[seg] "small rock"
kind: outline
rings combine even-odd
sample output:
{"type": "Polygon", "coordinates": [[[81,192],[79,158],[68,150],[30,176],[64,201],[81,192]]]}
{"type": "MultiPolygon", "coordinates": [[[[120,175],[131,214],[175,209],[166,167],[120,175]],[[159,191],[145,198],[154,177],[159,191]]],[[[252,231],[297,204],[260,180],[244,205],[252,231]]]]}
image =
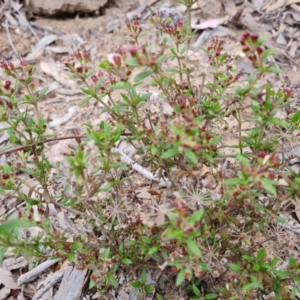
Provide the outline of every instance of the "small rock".
{"type": "Polygon", "coordinates": [[[53,0],[49,1],[39,0],[29,0],[25,2],[29,11],[35,14],[49,16],[53,16],[65,13],[70,13],[70,14],[79,12],[82,13],[93,13],[97,12],[101,8],[109,1],[107,0],[87,0],[83,1],[79,0],[53,0]]]}

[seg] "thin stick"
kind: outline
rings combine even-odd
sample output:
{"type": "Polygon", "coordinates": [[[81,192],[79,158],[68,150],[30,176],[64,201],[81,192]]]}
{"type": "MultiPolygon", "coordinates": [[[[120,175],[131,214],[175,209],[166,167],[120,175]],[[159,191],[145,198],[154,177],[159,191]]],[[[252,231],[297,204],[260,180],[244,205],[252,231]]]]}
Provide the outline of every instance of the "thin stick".
{"type": "Polygon", "coordinates": [[[14,46],[12,41],[11,38],[8,27],[8,20],[6,19],[5,23],[2,23],[2,26],[5,28],[7,35],[9,43],[16,56],[20,55],[19,54],[15,47],[14,46]]]}

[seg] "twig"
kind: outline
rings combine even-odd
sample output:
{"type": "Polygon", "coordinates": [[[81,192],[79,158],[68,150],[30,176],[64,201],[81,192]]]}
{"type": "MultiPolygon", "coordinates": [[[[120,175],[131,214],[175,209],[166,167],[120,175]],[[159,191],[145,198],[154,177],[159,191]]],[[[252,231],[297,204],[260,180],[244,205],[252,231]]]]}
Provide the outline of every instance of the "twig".
{"type": "Polygon", "coordinates": [[[5,23],[2,23],[2,26],[5,28],[7,35],[9,43],[16,56],[20,55],[19,54],[15,47],[14,46],[12,41],[11,38],[8,27],[8,20],[6,19],[5,23]]]}
{"type": "Polygon", "coordinates": [[[61,259],[55,259],[53,260],[48,260],[42,263],[33,269],[24,274],[19,277],[17,284],[20,286],[32,278],[37,276],[56,263],[61,259]]]}
{"type": "Polygon", "coordinates": [[[134,161],[128,156],[118,149],[116,148],[112,148],[113,152],[119,153],[121,156],[121,161],[127,164],[132,166],[132,168],[150,180],[154,181],[159,183],[160,186],[170,185],[172,183],[166,178],[159,178],[155,176],[149,171],[138,164],[134,161]]]}
{"type": "MultiPolygon", "coordinates": [[[[63,140],[72,139],[82,139],[88,137],[85,135],[77,135],[73,136],[57,137],[43,140],[37,143],[37,145],[40,145],[50,142],[63,140]]],[[[0,151],[0,156],[4,154],[6,154],[23,150],[23,149],[28,148],[35,146],[36,146],[36,144],[32,143],[34,144],[24,145],[26,146],[21,146],[14,148],[8,149],[1,152],[0,151]]],[[[129,133],[122,133],[123,136],[130,136],[133,134],[129,133]]]]}
{"type": "Polygon", "coordinates": [[[50,281],[40,290],[36,293],[32,299],[33,300],[37,300],[41,298],[45,293],[59,281],[61,280],[63,276],[65,271],[63,271],[59,273],[59,275],[50,281]]]}
{"type": "Polygon", "coordinates": [[[32,27],[36,27],[35,28],[44,30],[57,35],[60,36],[64,35],[63,34],[62,32],[54,30],[54,29],[48,26],[43,26],[39,24],[37,24],[34,22],[30,21],[29,23],[32,27]]]}

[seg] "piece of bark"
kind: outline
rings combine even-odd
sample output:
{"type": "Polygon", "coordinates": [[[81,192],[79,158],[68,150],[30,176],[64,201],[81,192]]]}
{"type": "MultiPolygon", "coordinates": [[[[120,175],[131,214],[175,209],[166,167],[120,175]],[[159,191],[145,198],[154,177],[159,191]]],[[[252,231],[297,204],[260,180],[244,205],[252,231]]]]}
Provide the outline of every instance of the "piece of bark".
{"type": "Polygon", "coordinates": [[[83,287],[84,287],[85,283],[85,279],[87,272],[87,270],[79,270],[72,266],[70,266],[65,270],[64,275],[60,287],[54,298],[54,300],[62,300],[60,299],[69,300],[79,300],[81,296],[83,287]]]}

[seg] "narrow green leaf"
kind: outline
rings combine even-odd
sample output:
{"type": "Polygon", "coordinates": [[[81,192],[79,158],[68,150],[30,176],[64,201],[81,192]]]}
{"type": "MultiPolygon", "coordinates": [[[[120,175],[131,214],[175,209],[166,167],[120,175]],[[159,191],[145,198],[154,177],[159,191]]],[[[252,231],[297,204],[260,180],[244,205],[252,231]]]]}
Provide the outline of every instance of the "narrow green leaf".
{"type": "Polygon", "coordinates": [[[238,178],[232,178],[224,180],[225,185],[235,185],[240,184],[240,181],[242,181],[238,178]]]}
{"type": "Polygon", "coordinates": [[[237,265],[232,263],[228,263],[228,267],[232,270],[237,273],[239,273],[243,270],[237,265]]]}
{"type": "Polygon", "coordinates": [[[190,251],[196,255],[200,258],[202,257],[202,255],[201,251],[198,247],[195,241],[191,240],[187,240],[186,242],[190,251]]]}
{"type": "Polygon", "coordinates": [[[110,284],[115,288],[119,287],[118,286],[118,283],[115,278],[112,274],[108,273],[107,278],[110,284]]]}
{"type": "Polygon", "coordinates": [[[198,161],[197,157],[193,151],[189,149],[185,149],[184,152],[184,153],[186,157],[192,164],[196,165],[198,162],[198,161]]]}
{"type": "Polygon", "coordinates": [[[283,72],[280,68],[272,67],[267,67],[265,71],[269,73],[282,74],[283,72]]]}
{"type": "Polygon", "coordinates": [[[211,299],[215,299],[219,296],[216,294],[211,293],[206,295],[205,295],[204,299],[208,300],[211,299]]]}
{"type": "Polygon", "coordinates": [[[201,294],[200,290],[198,288],[195,284],[192,285],[193,291],[194,292],[196,296],[200,296],[201,294]]]}
{"type": "Polygon", "coordinates": [[[129,58],[125,60],[125,64],[132,67],[138,67],[140,66],[136,58],[129,58]]]}
{"type": "Polygon", "coordinates": [[[70,249],[73,251],[77,250],[82,248],[82,243],[74,243],[76,244],[71,245],[70,249]]]}
{"type": "Polygon", "coordinates": [[[276,195],[277,194],[276,189],[274,186],[274,181],[271,180],[267,178],[263,178],[261,179],[263,188],[268,192],[273,195],[276,195]]]}
{"type": "Polygon", "coordinates": [[[204,210],[202,209],[197,211],[196,211],[190,216],[189,221],[192,223],[194,223],[201,220],[202,216],[203,218],[204,210]]]}
{"type": "Polygon", "coordinates": [[[282,224],[287,224],[287,222],[284,218],[280,216],[276,216],[276,220],[282,224]]]}
{"type": "Polygon", "coordinates": [[[39,95],[37,97],[37,101],[38,101],[43,98],[46,94],[49,88],[50,87],[44,87],[39,93],[39,95]]]}
{"type": "Polygon", "coordinates": [[[257,47],[258,46],[262,46],[268,37],[268,34],[264,33],[266,34],[262,34],[258,39],[256,42],[257,47]]]}
{"type": "Polygon", "coordinates": [[[258,251],[257,256],[257,260],[261,262],[263,262],[265,260],[266,254],[266,249],[264,248],[262,248],[258,251]]]}
{"type": "Polygon", "coordinates": [[[89,90],[90,89],[81,88],[81,90],[84,94],[92,96],[94,94],[93,91],[89,90]]]}
{"type": "Polygon", "coordinates": [[[147,279],[147,274],[145,269],[142,270],[141,278],[140,279],[141,283],[145,284],[147,279]]]}
{"type": "Polygon", "coordinates": [[[150,248],[148,252],[149,255],[153,255],[153,254],[157,253],[158,249],[159,251],[159,246],[155,246],[151,248],[150,248]]]}
{"type": "Polygon", "coordinates": [[[264,51],[262,51],[264,52],[260,54],[260,58],[263,60],[264,60],[268,57],[276,53],[276,50],[272,49],[268,49],[264,51]]]}
{"type": "Polygon", "coordinates": [[[292,115],[291,119],[292,123],[296,124],[300,119],[300,110],[297,111],[297,112],[292,115]]]}
{"type": "Polygon", "coordinates": [[[161,158],[164,159],[168,159],[172,158],[177,155],[179,154],[179,150],[177,149],[171,149],[169,150],[168,150],[161,155],[161,158]]]}
{"type": "Polygon", "coordinates": [[[248,167],[250,167],[250,165],[251,165],[249,161],[245,156],[239,154],[236,156],[238,161],[244,165],[248,167]]]}
{"type": "Polygon", "coordinates": [[[140,288],[141,284],[139,281],[133,281],[129,283],[131,284],[130,285],[135,288],[138,289],[140,288]]]}
{"type": "Polygon", "coordinates": [[[247,292],[248,290],[260,288],[261,288],[262,290],[263,286],[257,282],[252,282],[254,283],[250,283],[243,286],[242,290],[243,292],[247,292]]]}
{"type": "Polygon", "coordinates": [[[186,270],[184,269],[182,269],[178,274],[176,280],[176,286],[179,286],[184,281],[185,277],[186,270]]]}
{"type": "Polygon", "coordinates": [[[131,260],[127,258],[123,258],[122,261],[123,264],[128,265],[132,264],[132,261],[131,260]]]}
{"type": "Polygon", "coordinates": [[[104,252],[101,254],[101,258],[104,259],[108,259],[110,256],[110,248],[108,248],[110,247],[106,248],[104,252]]]}
{"type": "Polygon", "coordinates": [[[144,71],[140,73],[134,78],[134,82],[137,82],[147,77],[152,74],[152,71],[144,71]]]}
{"type": "Polygon", "coordinates": [[[181,229],[177,229],[175,230],[169,231],[167,234],[168,237],[172,239],[177,239],[182,237],[182,231],[181,229]]]}

